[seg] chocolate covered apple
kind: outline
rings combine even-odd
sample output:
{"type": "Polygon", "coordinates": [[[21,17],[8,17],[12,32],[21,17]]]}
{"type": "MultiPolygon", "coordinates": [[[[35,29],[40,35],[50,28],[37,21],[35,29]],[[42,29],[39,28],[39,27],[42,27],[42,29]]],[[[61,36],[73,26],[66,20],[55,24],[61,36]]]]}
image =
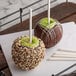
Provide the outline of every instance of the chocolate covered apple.
{"type": "Polygon", "coordinates": [[[50,18],[50,24],[48,24],[48,18],[42,18],[36,25],[36,26],[34,30],[34,32],[35,36],[36,36],[42,40],[43,40],[44,44],[45,44],[46,48],[48,48],[52,47],[58,43],[61,39],[63,31],[61,24],[56,20],[52,18],[50,18]]]}
{"type": "Polygon", "coordinates": [[[30,70],[35,68],[41,61],[44,57],[45,50],[45,46],[42,40],[34,36],[33,35],[32,42],[31,44],[29,41],[30,40],[29,37],[25,36],[23,37],[17,38],[14,42],[12,46],[12,57],[17,67],[23,70],[30,70]]]}

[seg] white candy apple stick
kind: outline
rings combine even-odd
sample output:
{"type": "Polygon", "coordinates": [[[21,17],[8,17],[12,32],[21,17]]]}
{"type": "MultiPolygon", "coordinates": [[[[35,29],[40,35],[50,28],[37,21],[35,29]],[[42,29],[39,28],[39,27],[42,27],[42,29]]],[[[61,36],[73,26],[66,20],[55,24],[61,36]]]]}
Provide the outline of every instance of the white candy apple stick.
{"type": "Polygon", "coordinates": [[[76,51],[64,49],[58,49],[57,51],[65,52],[70,53],[76,53],[76,51]]]}
{"type": "Polygon", "coordinates": [[[76,55],[72,55],[64,54],[59,55],[61,54],[57,54],[50,57],[58,57],[63,58],[61,57],[66,58],[68,57],[69,58],[76,58],[76,55]]]}
{"type": "Polygon", "coordinates": [[[75,57],[76,59],[76,52],[74,50],[73,52],[71,51],[60,50],[56,52],[51,55],[51,57],[75,57]]]}
{"type": "Polygon", "coordinates": [[[48,0],[48,24],[50,24],[50,0],[48,0]]]}
{"type": "Polygon", "coordinates": [[[30,20],[29,20],[30,22],[29,29],[30,27],[29,31],[30,43],[32,43],[32,9],[30,7],[30,20]]]}
{"type": "Polygon", "coordinates": [[[56,57],[52,57],[45,60],[48,61],[76,61],[76,58],[64,58],[56,57]]]}
{"type": "Polygon", "coordinates": [[[72,52],[74,53],[70,52],[68,52],[58,51],[52,54],[55,55],[63,55],[61,54],[68,55],[76,55],[76,53],[72,52]]]}

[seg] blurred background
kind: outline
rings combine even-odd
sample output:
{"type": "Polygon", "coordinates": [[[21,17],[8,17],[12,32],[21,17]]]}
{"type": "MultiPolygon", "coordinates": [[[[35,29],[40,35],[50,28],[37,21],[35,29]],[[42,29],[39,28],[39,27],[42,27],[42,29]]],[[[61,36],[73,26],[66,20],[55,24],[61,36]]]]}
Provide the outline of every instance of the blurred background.
{"type": "MultiPolygon", "coordinates": [[[[4,25],[2,25],[20,16],[20,12],[17,12],[17,13],[10,16],[9,17],[8,15],[9,15],[14,12],[18,10],[20,9],[18,8],[21,8],[27,7],[27,8],[26,8],[25,10],[24,8],[23,14],[28,13],[28,11],[30,10],[27,9],[28,7],[29,9],[29,7],[26,6],[31,6],[29,5],[33,4],[31,7],[33,10],[40,7],[44,5],[46,5],[46,6],[43,6],[45,7],[39,9],[34,12],[33,11],[33,16],[34,16],[40,13],[45,11],[46,10],[47,10],[47,5],[45,4],[47,4],[47,0],[0,0],[0,31],[2,31],[10,27],[15,25],[16,24],[20,22],[20,19],[18,19],[8,24],[4,25]],[[7,16],[8,16],[7,18],[6,16],[7,16]]],[[[51,8],[63,2],[66,2],[66,0],[51,0],[51,8]]],[[[29,18],[29,15],[28,14],[25,16],[23,16],[23,21],[29,18]]],[[[76,0],[68,0],[68,2],[72,2],[76,3],[76,0]]]]}

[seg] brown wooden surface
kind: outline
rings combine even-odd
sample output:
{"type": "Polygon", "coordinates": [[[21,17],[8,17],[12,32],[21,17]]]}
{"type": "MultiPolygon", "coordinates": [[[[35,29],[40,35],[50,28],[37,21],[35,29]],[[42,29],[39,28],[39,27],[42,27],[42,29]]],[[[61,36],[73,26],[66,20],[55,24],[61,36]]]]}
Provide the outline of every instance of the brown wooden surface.
{"type": "MultiPolygon", "coordinates": [[[[61,23],[66,22],[72,21],[76,22],[76,4],[72,3],[67,3],[69,4],[63,3],[51,9],[51,17],[55,18],[61,22],[61,23]]],[[[8,29],[1,32],[0,31],[0,35],[10,33],[21,31],[27,29],[28,29],[28,24],[29,26],[28,21],[27,19],[26,21],[24,21],[22,25],[18,24],[8,29]]],[[[11,76],[10,69],[9,71],[8,66],[4,56],[0,47],[0,71],[3,71],[5,74],[5,76],[11,76]]],[[[33,27],[35,27],[36,22],[40,19],[44,17],[47,17],[47,11],[44,12],[38,15],[33,17],[33,27]]]]}

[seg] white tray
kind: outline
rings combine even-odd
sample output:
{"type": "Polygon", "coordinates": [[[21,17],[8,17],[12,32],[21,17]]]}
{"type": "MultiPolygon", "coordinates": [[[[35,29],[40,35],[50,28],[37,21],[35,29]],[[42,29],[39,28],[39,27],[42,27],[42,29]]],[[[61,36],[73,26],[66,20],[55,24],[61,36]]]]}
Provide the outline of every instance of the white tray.
{"type": "Polygon", "coordinates": [[[0,36],[0,43],[1,45],[5,56],[11,72],[12,74],[12,76],[52,76],[50,75],[54,73],[55,74],[63,70],[73,64],[76,63],[76,61],[46,61],[46,59],[50,57],[50,56],[53,52],[57,51],[58,48],[62,48],[76,50],[76,25],[72,22],[69,23],[66,23],[62,24],[63,29],[64,33],[63,31],[63,36],[60,42],[54,47],[46,50],[46,54],[44,59],[35,69],[28,71],[23,71],[16,68],[11,56],[11,47],[14,40],[18,37],[23,35],[27,35],[30,33],[28,31],[24,31],[16,33],[11,34],[3,35],[0,36]]]}

